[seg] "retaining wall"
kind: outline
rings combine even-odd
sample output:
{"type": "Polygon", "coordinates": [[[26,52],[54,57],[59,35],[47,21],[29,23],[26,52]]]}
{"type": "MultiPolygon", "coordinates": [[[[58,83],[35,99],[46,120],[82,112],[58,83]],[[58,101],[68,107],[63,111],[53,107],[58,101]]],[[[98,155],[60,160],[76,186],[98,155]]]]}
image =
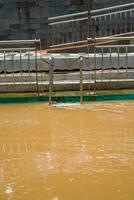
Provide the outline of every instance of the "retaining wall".
{"type": "MultiPolygon", "coordinates": [[[[67,71],[79,70],[79,63],[78,58],[83,55],[83,69],[86,70],[93,70],[95,67],[95,61],[94,56],[95,55],[91,54],[89,56],[86,54],[46,54],[42,55],[42,59],[40,61],[40,55],[38,55],[38,71],[42,70],[45,71],[49,71],[49,58],[52,57],[54,58],[54,70],[67,71]]],[[[20,70],[27,71],[30,69],[30,71],[35,71],[36,67],[35,62],[35,55],[31,53],[30,57],[30,61],[28,61],[28,56],[26,53],[22,55],[22,61],[20,66],[20,55],[16,53],[14,57],[12,62],[12,58],[11,54],[6,56],[6,61],[4,61],[4,57],[3,54],[0,54],[0,73],[5,71],[10,72],[14,71],[15,72],[19,72],[20,70]]],[[[102,55],[100,54],[96,54],[96,69],[109,69],[110,67],[114,69],[121,68],[126,68],[126,54],[124,53],[120,54],[119,60],[119,64],[118,61],[118,54],[116,53],[112,53],[111,56],[111,65],[110,63],[110,59],[109,54],[104,54],[103,57],[103,64],[102,61],[102,55]]],[[[134,53],[129,53],[127,59],[127,67],[133,70],[134,66],[134,53]]]]}

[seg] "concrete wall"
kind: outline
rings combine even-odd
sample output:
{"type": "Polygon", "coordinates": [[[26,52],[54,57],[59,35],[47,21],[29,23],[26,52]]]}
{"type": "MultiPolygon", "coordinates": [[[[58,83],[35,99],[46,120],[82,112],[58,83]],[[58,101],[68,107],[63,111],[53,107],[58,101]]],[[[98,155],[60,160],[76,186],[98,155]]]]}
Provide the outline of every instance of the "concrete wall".
{"type": "Polygon", "coordinates": [[[48,47],[49,43],[49,38],[50,36],[48,26],[48,17],[53,16],[61,15],[85,10],[86,8],[86,0],[80,1],[82,0],[5,0],[7,1],[0,0],[0,40],[15,39],[28,39],[41,38],[43,46],[44,47],[48,47]]]}
{"type": "MultiPolygon", "coordinates": [[[[91,70],[95,68],[95,61],[93,53],[88,56],[88,54],[46,54],[42,55],[42,59],[40,61],[40,55],[38,55],[38,71],[42,70],[44,71],[48,71],[49,69],[49,58],[52,57],[54,58],[54,70],[66,71],[70,71],[79,70],[79,64],[78,59],[81,55],[84,57],[83,60],[83,66],[84,70],[91,70]]],[[[10,56],[10,55],[6,57],[6,61],[5,62],[1,53],[0,60],[0,73],[4,73],[4,71],[9,72],[20,72],[21,70],[24,72],[31,70],[29,71],[35,71],[36,67],[35,62],[35,55],[33,54],[30,55],[30,59],[28,62],[28,55],[26,54],[22,54],[22,61],[20,66],[20,56],[21,55],[17,54],[14,56],[14,60],[12,62],[12,56],[10,56]]],[[[111,56],[111,68],[116,69],[118,69],[118,67],[126,69],[126,55],[125,53],[121,53],[119,59],[119,66],[118,63],[118,54],[116,53],[112,53],[111,56]]],[[[110,59],[109,54],[104,53],[103,60],[103,64],[102,61],[102,54],[96,54],[96,69],[102,69],[102,63],[103,65],[103,69],[109,69],[110,67],[110,59]]],[[[127,67],[131,69],[134,69],[134,53],[130,53],[128,54],[127,63],[127,67]]]]}
{"type": "Polygon", "coordinates": [[[111,71],[110,68],[110,63],[109,54],[104,54],[103,59],[103,72],[102,69],[102,54],[96,54],[96,72],[94,71],[95,67],[95,62],[93,53],[89,55],[85,54],[46,54],[42,55],[42,59],[40,61],[40,56],[38,53],[38,61],[37,59],[38,67],[38,74],[34,73],[36,72],[35,57],[34,53],[30,53],[30,57],[29,61],[26,53],[22,55],[21,66],[20,63],[20,55],[16,53],[13,60],[11,55],[6,56],[6,61],[3,60],[3,56],[4,55],[0,54],[0,92],[24,92],[37,91],[37,79],[39,83],[39,91],[45,90],[44,91],[48,90],[49,86],[49,76],[48,72],[50,67],[52,67],[48,64],[50,61],[50,57],[54,57],[54,90],[58,91],[63,90],[79,90],[80,86],[80,66],[78,60],[79,56],[83,56],[83,60],[81,64],[84,70],[83,75],[84,85],[84,89],[89,89],[89,85],[92,90],[96,86],[97,89],[125,89],[134,88],[134,61],[133,63],[134,54],[129,52],[128,57],[128,62],[127,64],[128,70],[126,74],[126,54],[120,54],[118,66],[118,53],[112,53],[111,60],[111,71]]]}
{"type": "MultiPolygon", "coordinates": [[[[48,17],[53,16],[68,14],[80,11],[84,11],[88,9],[87,6],[87,2],[89,2],[89,0],[0,0],[0,40],[15,39],[26,39],[41,38],[43,46],[44,47],[48,47],[49,45],[50,33],[49,35],[48,20],[47,22],[48,17]]],[[[133,2],[133,0],[119,0],[117,3],[117,0],[94,0],[93,3],[93,8],[98,8],[115,5],[123,3],[133,2]]],[[[67,31],[71,34],[72,30],[68,27],[64,30],[67,31]]],[[[55,33],[55,37],[59,37],[58,33],[59,32],[55,33]]],[[[79,31],[77,30],[81,35],[80,28],[79,31]]],[[[130,21],[127,22],[130,23],[130,21]]],[[[83,29],[85,29],[84,26],[83,29]]]]}
{"type": "Polygon", "coordinates": [[[133,3],[133,0],[117,0],[119,1],[115,0],[93,0],[93,9],[98,9],[104,7],[114,6],[118,4],[122,4],[133,3]]]}

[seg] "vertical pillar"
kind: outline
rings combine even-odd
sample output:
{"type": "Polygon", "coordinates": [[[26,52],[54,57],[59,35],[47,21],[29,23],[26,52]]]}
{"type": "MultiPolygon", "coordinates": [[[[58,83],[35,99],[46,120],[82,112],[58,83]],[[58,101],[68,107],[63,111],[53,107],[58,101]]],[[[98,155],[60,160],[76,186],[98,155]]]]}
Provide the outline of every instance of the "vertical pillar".
{"type": "Polygon", "coordinates": [[[35,63],[36,75],[36,79],[37,93],[39,97],[39,88],[38,75],[38,65],[37,58],[38,60],[37,55],[37,48],[35,48],[35,63]]]}
{"type": "Polygon", "coordinates": [[[53,84],[53,71],[54,61],[52,57],[50,57],[49,60],[49,103],[51,106],[52,102],[52,98],[53,84]]]}
{"type": "Polygon", "coordinates": [[[21,78],[21,82],[23,85],[23,81],[22,70],[22,51],[20,50],[19,54],[20,52],[20,68],[21,78]]]}
{"type": "MultiPolygon", "coordinates": [[[[94,44],[94,94],[96,94],[96,75],[97,65],[97,61],[96,58],[97,60],[96,53],[96,44],[94,44]]],[[[95,41],[95,43],[96,43],[96,42],[95,41]]]]}
{"type": "Polygon", "coordinates": [[[104,52],[102,47],[101,49],[101,53],[102,57],[101,55],[102,59],[102,63],[100,64],[102,64],[101,69],[102,73],[101,71],[102,74],[101,79],[103,83],[103,80],[104,76],[103,78],[104,70],[104,52]]]}
{"type": "Polygon", "coordinates": [[[117,49],[118,55],[118,79],[119,81],[119,77],[120,67],[120,49],[119,48],[117,49]]]}
{"type": "Polygon", "coordinates": [[[30,53],[28,49],[28,69],[29,79],[29,83],[31,83],[31,78],[30,65],[30,53]]]}
{"type": "Polygon", "coordinates": [[[12,67],[13,79],[13,83],[15,86],[15,82],[14,71],[14,53],[12,49],[12,67]]]}
{"type": "Polygon", "coordinates": [[[80,57],[79,61],[80,73],[80,102],[82,105],[83,101],[83,57],[80,57]]]}
{"type": "Polygon", "coordinates": [[[112,76],[111,78],[112,66],[112,50],[113,49],[109,48],[110,58],[110,82],[111,80],[112,76]]]}
{"type": "Polygon", "coordinates": [[[128,77],[128,47],[125,47],[126,57],[126,80],[128,77]]]}

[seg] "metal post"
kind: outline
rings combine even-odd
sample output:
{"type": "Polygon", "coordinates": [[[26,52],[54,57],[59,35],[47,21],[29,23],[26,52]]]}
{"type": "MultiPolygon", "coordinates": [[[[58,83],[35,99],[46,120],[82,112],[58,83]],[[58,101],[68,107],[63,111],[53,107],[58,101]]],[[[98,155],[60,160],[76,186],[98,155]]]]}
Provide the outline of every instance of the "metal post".
{"type": "Polygon", "coordinates": [[[56,40],[57,38],[56,44],[57,44],[61,43],[59,41],[59,35],[60,25],[58,24],[56,24],[56,40]],[[58,27],[58,25],[59,25],[59,26],[58,27]]]}
{"type": "Polygon", "coordinates": [[[87,29],[88,37],[92,37],[91,32],[91,15],[89,1],[88,4],[88,16],[87,25],[87,29]]]}
{"type": "Polygon", "coordinates": [[[6,63],[6,58],[5,51],[4,52],[4,70],[5,80],[6,78],[6,64],[5,61],[6,63]]]}
{"type": "Polygon", "coordinates": [[[15,84],[14,69],[14,54],[12,50],[12,67],[13,79],[13,83],[15,84]]]}
{"type": "MultiPolygon", "coordinates": [[[[119,34],[117,32],[117,24],[115,24],[115,35],[119,34]]],[[[114,19],[116,22],[116,12],[114,15],[114,19]]]]}
{"type": "Polygon", "coordinates": [[[30,65],[30,53],[28,49],[28,68],[29,80],[30,84],[31,82],[31,78],[30,65]]]}
{"type": "Polygon", "coordinates": [[[117,51],[118,51],[118,78],[119,80],[119,75],[120,63],[120,54],[119,56],[120,52],[119,47],[117,51]]]}
{"type": "Polygon", "coordinates": [[[80,74],[80,102],[82,105],[83,101],[83,57],[80,57],[79,60],[80,74]]]}
{"type": "Polygon", "coordinates": [[[49,103],[51,106],[52,102],[52,98],[53,84],[53,69],[54,61],[52,57],[50,57],[49,60],[49,103]]]}
{"type": "Polygon", "coordinates": [[[20,67],[21,79],[22,84],[23,84],[22,71],[22,51],[20,49],[20,67]]]}
{"type": "Polygon", "coordinates": [[[55,26],[56,25],[52,26],[50,30],[51,30],[51,35],[52,41],[52,45],[55,45],[55,26]]]}
{"type": "Polygon", "coordinates": [[[64,28],[63,30],[63,24],[61,24],[61,31],[60,35],[61,39],[61,43],[64,43],[63,36],[63,32],[64,28]]]}
{"type": "Polygon", "coordinates": [[[102,23],[105,23],[104,30],[104,35],[107,36],[107,25],[106,27],[107,21],[107,15],[105,15],[104,18],[104,22],[102,23]]]}
{"type": "Polygon", "coordinates": [[[128,49],[129,48],[125,47],[126,55],[126,78],[128,78],[128,49]]]}
{"type": "MultiPolygon", "coordinates": [[[[87,47],[88,59],[88,67],[90,68],[90,59],[89,55],[90,51],[89,47],[89,43],[87,43],[87,47]]],[[[90,81],[92,78],[92,73],[90,73],[90,69],[89,70],[89,95],[90,93],[90,88],[91,90],[90,85],[90,81]]]]}
{"type": "Polygon", "coordinates": [[[76,24],[76,41],[79,41],[79,21],[77,21],[76,24]]]}
{"type": "Polygon", "coordinates": [[[101,67],[102,72],[102,76],[101,79],[103,83],[103,75],[104,71],[103,73],[104,68],[103,70],[104,66],[103,67],[104,63],[104,54],[103,56],[104,52],[102,47],[101,49],[102,59],[102,69],[101,67]]]}
{"type": "Polygon", "coordinates": [[[72,22],[72,41],[75,42],[76,41],[75,38],[76,40],[75,35],[75,28],[74,24],[76,23],[72,22]]]}
{"type": "MultiPolygon", "coordinates": [[[[127,24],[126,22],[125,28],[125,32],[127,32],[127,24]]],[[[125,21],[127,18],[127,12],[125,12],[125,21]]]]}
{"type": "MultiPolygon", "coordinates": [[[[133,30],[133,24],[131,22],[130,32],[134,31],[133,30]]],[[[133,15],[133,12],[131,10],[130,13],[130,19],[133,15]]]]}
{"type": "Polygon", "coordinates": [[[42,60],[42,45],[40,40],[40,68],[41,76],[41,80],[42,88],[41,86],[42,90],[42,94],[44,90],[43,87],[43,73],[42,60]]]}
{"type": "Polygon", "coordinates": [[[113,25],[111,25],[112,19],[112,14],[110,14],[110,35],[112,35],[112,30],[111,26],[113,25]]]}
{"type": "Polygon", "coordinates": [[[96,94],[96,70],[97,66],[96,59],[96,45],[94,43],[94,65],[95,63],[94,68],[94,94],[96,94]]]}
{"type": "Polygon", "coordinates": [[[112,50],[113,49],[109,48],[110,58],[110,82],[111,80],[111,74],[112,62],[112,50]]]}
{"type": "Polygon", "coordinates": [[[35,48],[35,63],[36,75],[36,79],[37,93],[39,97],[39,88],[38,75],[38,69],[37,56],[37,48],[35,48]]]}

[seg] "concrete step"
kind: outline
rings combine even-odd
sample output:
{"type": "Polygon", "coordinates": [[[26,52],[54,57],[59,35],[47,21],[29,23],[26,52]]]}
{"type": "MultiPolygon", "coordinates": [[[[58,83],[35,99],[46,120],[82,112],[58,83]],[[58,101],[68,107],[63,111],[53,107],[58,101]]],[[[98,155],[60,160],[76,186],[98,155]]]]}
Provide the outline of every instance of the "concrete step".
{"type": "MultiPolygon", "coordinates": [[[[117,80],[113,79],[107,80],[109,79],[101,81],[102,80],[96,80],[96,82],[92,80],[85,80],[83,84],[83,88],[84,90],[95,89],[93,88],[100,89],[104,89],[102,90],[111,89],[134,89],[134,79],[119,79],[117,80]]],[[[16,82],[14,85],[14,82],[10,82],[6,83],[0,83],[0,92],[33,92],[37,91],[37,82],[23,82],[23,84],[20,82],[16,82]]],[[[68,81],[70,80],[65,80],[63,81],[54,81],[53,90],[56,91],[67,91],[80,90],[80,83],[78,80],[74,80],[68,81]]],[[[39,91],[48,91],[49,89],[49,82],[47,81],[41,81],[38,83],[39,91]]]]}
{"type": "MultiPolygon", "coordinates": [[[[132,69],[128,69],[128,71],[122,69],[120,70],[107,70],[101,71],[101,70],[86,72],[88,71],[83,71],[83,80],[94,80],[95,75],[96,77],[96,79],[101,80],[105,79],[103,80],[116,79],[114,80],[120,79],[124,79],[128,78],[129,79],[133,79],[134,77],[134,70],[132,69]]],[[[22,83],[29,82],[36,82],[36,73],[16,73],[12,74],[8,73],[10,74],[0,74],[0,83],[20,82],[22,83]]],[[[54,81],[75,80],[79,80],[80,74],[79,76],[79,72],[71,72],[69,73],[54,73],[54,81]]],[[[49,81],[49,74],[47,73],[38,73],[38,80],[41,81],[49,81]]]]}
{"type": "MultiPolygon", "coordinates": [[[[134,81],[134,79],[105,79],[103,80],[97,79],[95,80],[83,80],[83,84],[89,84],[102,83],[117,82],[117,83],[120,82],[129,82],[134,81]]],[[[3,85],[31,85],[29,84],[33,85],[37,85],[37,82],[35,81],[30,81],[32,82],[28,81],[30,82],[26,81],[28,82],[22,82],[24,83],[18,82],[10,82],[4,83],[0,82],[1,87],[3,85]]],[[[60,85],[69,84],[80,84],[80,81],[78,80],[61,80],[59,81],[55,81],[54,80],[53,85],[57,85],[62,84],[60,85]]],[[[49,81],[38,81],[39,86],[40,85],[49,85],[49,81]]]]}

